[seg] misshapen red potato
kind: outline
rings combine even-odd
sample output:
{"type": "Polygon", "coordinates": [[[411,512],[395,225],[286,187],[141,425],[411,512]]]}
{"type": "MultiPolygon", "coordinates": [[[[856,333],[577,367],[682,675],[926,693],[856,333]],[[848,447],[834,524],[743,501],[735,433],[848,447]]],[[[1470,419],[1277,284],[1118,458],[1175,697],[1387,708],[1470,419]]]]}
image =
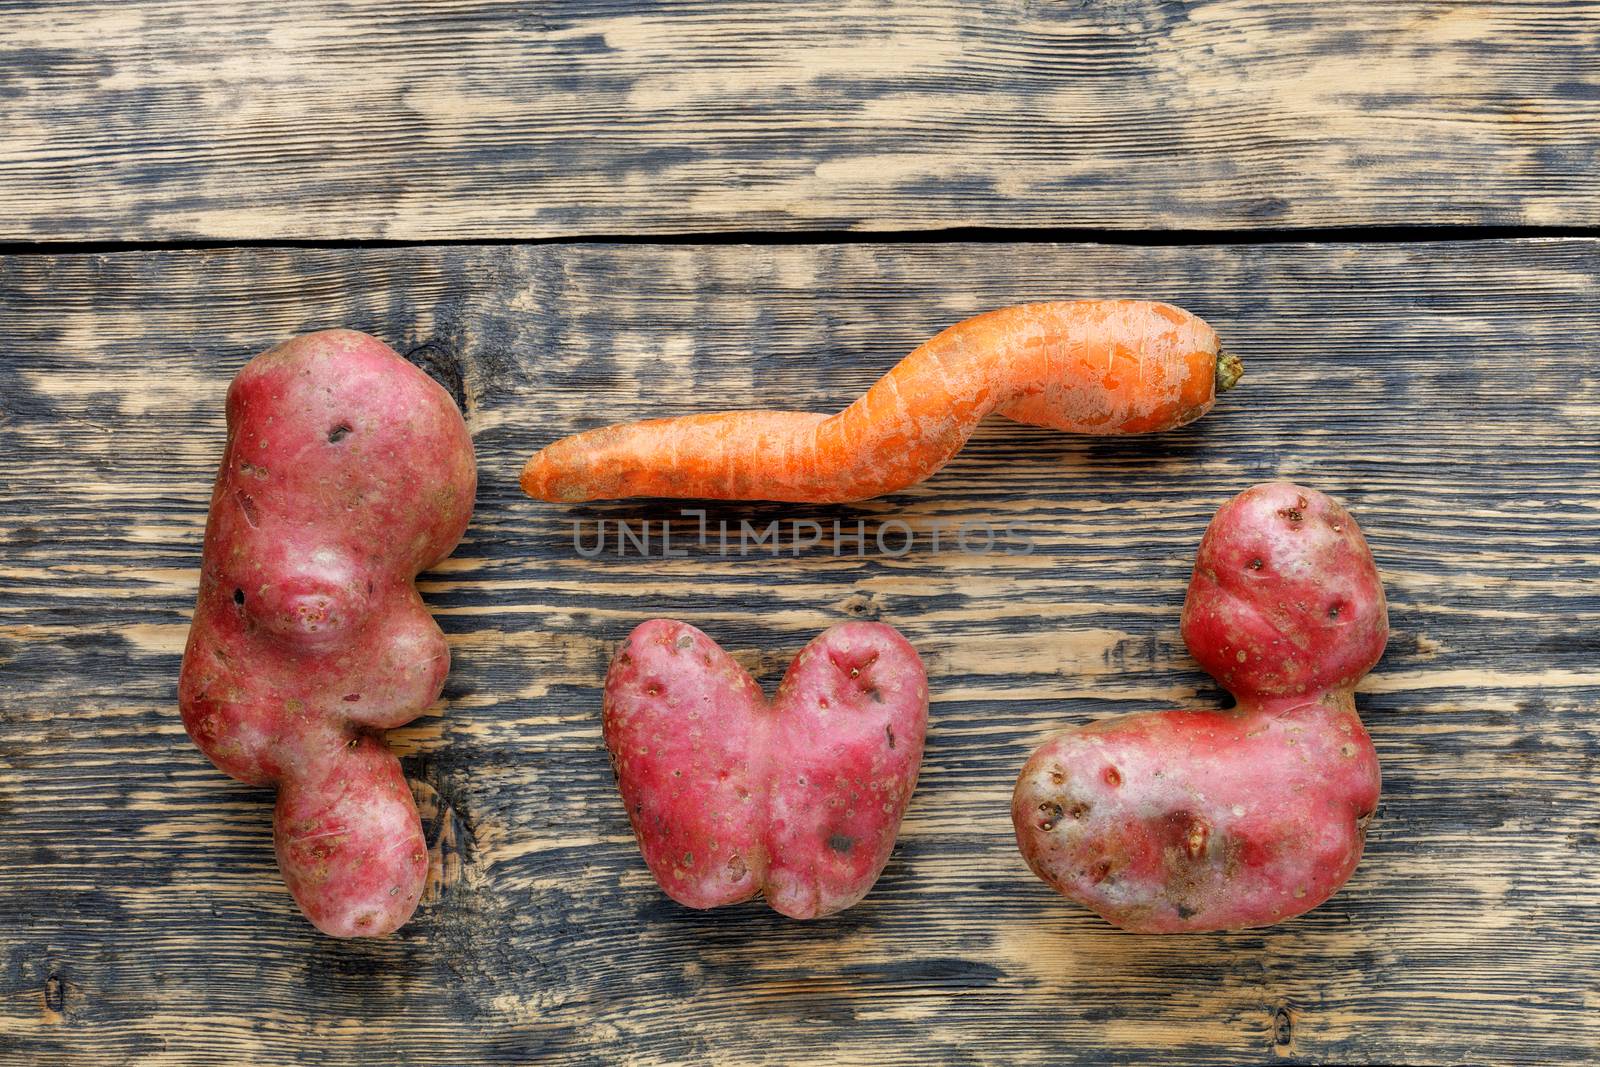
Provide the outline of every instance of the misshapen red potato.
{"type": "Polygon", "coordinates": [[[836,625],[811,641],[793,662],[770,704],[752,677],[703,632],[682,622],[655,619],[638,626],[615,654],[605,685],[604,732],[623,799],[645,859],[662,890],[680,903],[702,910],[762,896],[780,913],[799,919],[822,917],[853,905],[869,891],[886,863],[918,775],[926,730],[928,696],[922,662],[906,640],[887,625],[859,622],[836,625]]]}
{"type": "Polygon", "coordinates": [[[1366,827],[1380,796],[1376,752],[1354,709],[1353,687],[1380,659],[1389,630],[1383,589],[1369,549],[1353,517],[1326,495],[1282,481],[1247,489],[1219,510],[1202,539],[1183,612],[1182,633],[1196,660],[1238,698],[1230,711],[1173,711],[1120,716],[1056,734],[1034,752],[1017,779],[1012,812],[1020,850],[1035,873],[1058,891],[1127,930],[1161,933],[1221,930],[1267,925],[1302,913],[1323,902],[1347,881],[1361,856],[1366,827]]]}
{"type": "Polygon", "coordinates": [[[445,639],[416,592],[414,576],[448,556],[462,538],[473,507],[476,484],[471,438],[449,393],[378,340],[356,332],[333,330],[297,337],[258,356],[240,371],[227,395],[228,438],[208,517],[198,602],[183,662],[179,692],[183,720],[192,739],[221,770],[247,783],[279,785],[274,836],[281,873],[304,913],[319,929],[336,936],[383,935],[405,923],[418,903],[427,869],[427,851],[416,808],[399,763],[382,742],[382,731],[408,723],[439,697],[450,663],[445,639]]]}

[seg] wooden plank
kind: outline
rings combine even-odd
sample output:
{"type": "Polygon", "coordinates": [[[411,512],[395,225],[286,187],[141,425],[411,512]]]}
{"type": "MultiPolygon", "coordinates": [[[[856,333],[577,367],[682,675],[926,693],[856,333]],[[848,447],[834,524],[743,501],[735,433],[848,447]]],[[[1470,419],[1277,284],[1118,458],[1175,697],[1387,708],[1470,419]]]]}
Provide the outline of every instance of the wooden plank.
{"type": "Polygon", "coordinates": [[[1600,241],[1529,241],[1460,244],[1166,248],[1030,245],[291,249],[1,258],[0,519],[0,1059],[57,1064],[950,1063],[1583,1062],[1600,1053],[1600,672],[1595,665],[1600,579],[1600,241]],[[301,920],[274,872],[267,792],[225,780],[184,737],[173,696],[230,375],[252,354],[291,332],[337,324],[373,331],[428,365],[464,397],[482,468],[479,508],[465,545],[423,584],[456,658],[443,707],[393,737],[428,811],[439,885],[414,921],[393,939],[340,944],[301,920]],[[1244,485],[1279,474],[1334,492],[1362,518],[1391,593],[1394,639],[1359,699],[1385,766],[1385,797],[1355,879],[1325,907],[1269,931],[1170,938],[1122,935],[1033,880],[1012,845],[1007,809],[1012,777],[1033,743],[1054,726],[1143,707],[1212,705],[1220,695],[1183,652],[1176,621],[1195,543],[1213,508],[1244,485]],[[1036,297],[1159,295],[1206,315],[1249,366],[1244,384],[1194,427],[1151,439],[1083,440],[996,421],[940,476],[892,499],[839,508],[713,507],[710,520],[949,523],[982,520],[1031,532],[1032,554],[933,552],[925,536],[911,555],[651,559],[575,553],[570,520],[672,520],[678,505],[644,502],[561,508],[525,500],[514,483],[523,456],[557,436],[607,419],[758,404],[834,408],[931,332],[976,310],[1036,297]],[[825,624],[855,615],[893,622],[925,653],[933,683],[932,727],[923,778],[886,875],[864,903],[833,920],[797,925],[753,904],[701,915],[656,892],[633,844],[599,738],[598,689],[610,649],[640,619],[665,613],[700,624],[773,683],[790,653],[825,624]]]}
{"type": "Polygon", "coordinates": [[[1600,1],[1512,0],[1505,2],[1232,0],[958,3],[605,2],[298,0],[252,6],[210,0],[0,0],[0,241],[312,238],[460,239],[757,230],[915,230],[948,227],[1236,228],[1448,224],[1600,225],[1600,1]]]}

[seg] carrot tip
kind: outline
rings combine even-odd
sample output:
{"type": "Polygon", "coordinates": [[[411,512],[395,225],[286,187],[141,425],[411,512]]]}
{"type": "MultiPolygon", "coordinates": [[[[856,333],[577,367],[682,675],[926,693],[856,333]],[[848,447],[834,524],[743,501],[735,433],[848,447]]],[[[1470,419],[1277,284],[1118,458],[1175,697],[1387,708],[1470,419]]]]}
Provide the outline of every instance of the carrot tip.
{"type": "Polygon", "coordinates": [[[1220,394],[1233,388],[1244,375],[1244,365],[1239,358],[1229,353],[1219,351],[1217,361],[1215,374],[1216,392],[1220,394]]]}

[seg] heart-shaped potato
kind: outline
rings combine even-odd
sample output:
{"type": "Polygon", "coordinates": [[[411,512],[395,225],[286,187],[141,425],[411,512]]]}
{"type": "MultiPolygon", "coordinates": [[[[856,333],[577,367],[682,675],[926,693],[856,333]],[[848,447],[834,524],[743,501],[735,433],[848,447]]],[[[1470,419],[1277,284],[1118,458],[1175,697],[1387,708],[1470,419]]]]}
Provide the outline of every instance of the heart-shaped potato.
{"type": "Polygon", "coordinates": [[[852,906],[868,892],[886,863],[918,775],[926,732],[928,697],[924,668],[913,647],[889,625],[859,622],[836,625],[811,641],[796,657],[770,703],[752,677],[702,631],[684,623],[658,618],[639,625],[616,652],[604,688],[604,732],[621,794],[644,857],[661,888],[678,903],[702,909],[740,902],[761,894],[780,913],[800,920],[825,916],[852,906]]]}

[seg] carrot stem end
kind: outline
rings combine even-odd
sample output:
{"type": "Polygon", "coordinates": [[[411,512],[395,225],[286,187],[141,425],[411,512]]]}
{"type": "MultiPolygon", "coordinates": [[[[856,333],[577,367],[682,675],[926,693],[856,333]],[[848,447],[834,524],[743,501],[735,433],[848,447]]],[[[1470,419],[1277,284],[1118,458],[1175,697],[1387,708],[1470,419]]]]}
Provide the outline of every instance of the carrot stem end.
{"type": "Polygon", "coordinates": [[[1219,351],[1216,366],[1215,376],[1216,392],[1220,394],[1232,389],[1244,375],[1244,365],[1239,358],[1229,353],[1219,351]]]}

